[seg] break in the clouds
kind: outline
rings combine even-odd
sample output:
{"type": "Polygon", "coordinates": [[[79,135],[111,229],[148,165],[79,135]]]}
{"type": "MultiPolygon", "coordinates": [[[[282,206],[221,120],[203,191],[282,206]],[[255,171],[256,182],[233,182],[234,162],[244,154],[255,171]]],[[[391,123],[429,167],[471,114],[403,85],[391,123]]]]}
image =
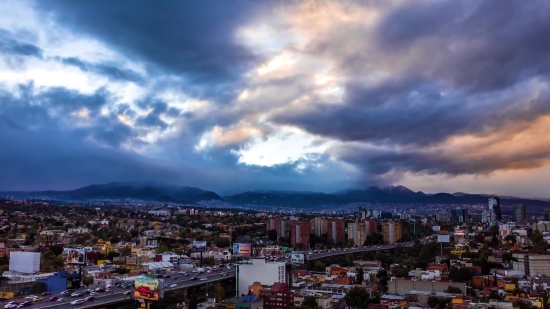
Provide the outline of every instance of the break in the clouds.
{"type": "Polygon", "coordinates": [[[138,1],[2,1],[0,7],[4,17],[0,21],[0,189],[60,189],[113,181],[146,180],[197,186],[224,192],[255,189],[334,190],[352,187],[398,183],[429,191],[447,190],[547,196],[544,184],[550,156],[550,31],[550,5],[545,1],[516,2],[486,1],[303,1],[287,2],[241,1],[162,2],[138,1]],[[511,188],[501,179],[523,179],[511,188]]]}

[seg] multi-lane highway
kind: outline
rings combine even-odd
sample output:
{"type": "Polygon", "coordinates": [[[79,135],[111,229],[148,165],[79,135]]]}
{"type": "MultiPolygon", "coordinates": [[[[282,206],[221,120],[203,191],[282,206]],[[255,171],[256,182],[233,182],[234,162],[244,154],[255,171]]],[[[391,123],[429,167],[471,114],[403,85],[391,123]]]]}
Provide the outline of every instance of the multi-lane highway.
{"type": "MultiPolygon", "coordinates": [[[[54,295],[67,299],[63,302],[57,302],[49,301],[50,296],[44,296],[42,301],[34,303],[31,308],[40,308],[63,309],[75,307],[82,308],[90,308],[103,305],[115,303],[127,300],[133,299],[133,294],[129,295],[123,295],[124,290],[116,287],[113,291],[100,293],[94,295],[95,299],[76,306],[71,306],[70,302],[78,298],[67,296],[54,295]]],[[[189,276],[184,276],[180,274],[174,275],[177,279],[171,278],[164,279],[165,291],[170,291],[188,287],[203,285],[207,283],[212,283],[217,282],[226,278],[235,277],[235,268],[229,269],[224,268],[218,271],[214,271],[209,274],[205,273],[199,274],[189,272],[189,276]],[[196,275],[197,280],[190,280],[196,275]],[[173,284],[177,285],[174,287],[168,287],[173,284]],[[225,272],[228,276],[221,276],[225,272]]],[[[323,251],[317,252],[313,251],[307,252],[293,252],[296,253],[303,253],[307,260],[314,260],[343,254],[367,252],[371,251],[388,250],[395,248],[395,245],[385,245],[383,246],[374,246],[357,248],[353,248],[323,251]]],[[[290,263],[290,259],[286,255],[282,255],[278,262],[283,262],[290,263]]],[[[22,297],[18,297],[13,301],[20,302],[27,300],[22,297]]],[[[412,243],[401,244],[408,248],[412,243]]],[[[7,301],[0,304],[3,308],[7,303],[7,301]]]]}
{"type": "MultiPolygon", "coordinates": [[[[40,296],[44,300],[34,303],[30,308],[46,308],[57,309],[77,307],[82,308],[93,307],[108,303],[113,303],[126,300],[133,299],[133,289],[128,289],[114,288],[112,291],[99,293],[94,296],[94,300],[75,306],[71,306],[70,302],[79,298],[67,296],[62,296],[58,294],[52,295],[66,299],[62,302],[49,301],[50,296],[40,296]],[[132,295],[124,295],[123,291],[131,291],[132,295]]],[[[177,279],[170,278],[164,279],[165,289],[164,287],[165,292],[182,288],[216,282],[225,278],[234,277],[235,275],[235,270],[224,269],[224,270],[207,274],[206,273],[200,274],[190,273],[190,276],[183,276],[179,274],[175,276],[177,279]],[[226,277],[222,276],[222,271],[227,273],[226,277]],[[194,276],[198,277],[195,281],[190,279],[194,276]],[[176,287],[168,287],[173,284],[176,284],[176,287]]],[[[21,302],[28,299],[18,298],[12,301],[21,302]]],[[[8,303],[6,302],[2,302],[2,307],[8,303]]],[[[82,289],[77,291],[84,291],[82,289]]]]}

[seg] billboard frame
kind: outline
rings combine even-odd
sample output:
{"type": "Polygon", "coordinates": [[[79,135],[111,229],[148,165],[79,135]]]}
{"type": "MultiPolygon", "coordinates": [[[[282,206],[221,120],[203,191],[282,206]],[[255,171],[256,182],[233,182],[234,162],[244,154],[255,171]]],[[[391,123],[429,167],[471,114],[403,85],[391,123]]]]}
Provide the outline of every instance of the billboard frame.
{"type": "Polygon", "coordinates": [[[71,248],[67,248],[67,257],[66,261],[68,265],[79,265],[81,266],[86,265],[86,250],[84,249],[71,248]],[[75,261],[75,254],[77,255],[75,261]]]}
{"type": "Polygon", "coordinates": [[[248,243],[234,243],[233,246],[233,256],[243,256],[248,257],[252,256],[252,250],[253,252],[252,244],[248,243]]]}
{"type": "Polygon", "coordinates": [[[160,297],[160,285],[161,283],[159,279],[146,277],[140,278],[135,278],[134,283],[134,292],[133,294],[134,298],[141,299],[148,301],[158,301],[160,297]],[[147,297],[147,295],[152,295],[152,297],[147,297]],[[140,290],[144,285],[146,287],[140,290]],[[150,290],[151,292],[147,294],[150,290]]]}
{"type": "Polygon", "coordinates": [[[207,250],[207,241],[193,241],[191,249],[192,249],[192,252],[206,252],[207,250]]]}
{"type": "Polygon", "coordinates": [[[305,254],[301,253],[291,253],[291,264],[301,264],[301,265],[305,264],[305,254]]]}
{"type": "Polygon", "coordinates": [[[438,235],[437,238],[437,242],[440,243],[450,243],[450,235],[448,234],[444,234],[446,235],[438,235]]]}

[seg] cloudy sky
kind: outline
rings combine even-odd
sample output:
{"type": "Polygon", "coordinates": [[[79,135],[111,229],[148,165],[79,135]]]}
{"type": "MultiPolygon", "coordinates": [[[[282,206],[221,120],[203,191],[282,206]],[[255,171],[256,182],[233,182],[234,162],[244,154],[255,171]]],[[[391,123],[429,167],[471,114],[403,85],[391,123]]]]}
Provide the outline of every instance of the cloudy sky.
{"type": "Polygon", "coordinates": [[[108,1],[4,1],[0,1],[0,164],[0,190],[71,189],[90,184],[117,181],[151,181],[194,186],[226,193],[257,189],[311,190],[330,191],[374,185],[401,184],[424,192],[459,191],[539,197],[550,197],[547,188],[550,175],[550,2],[546,1],[389,1],[108,1]]]}

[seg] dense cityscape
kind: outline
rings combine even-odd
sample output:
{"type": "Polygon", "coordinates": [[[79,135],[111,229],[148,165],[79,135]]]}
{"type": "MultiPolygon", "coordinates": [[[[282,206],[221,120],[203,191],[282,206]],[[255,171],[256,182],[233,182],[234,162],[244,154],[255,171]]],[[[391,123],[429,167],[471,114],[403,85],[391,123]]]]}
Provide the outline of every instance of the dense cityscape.
{"type": "Polygon", "coordinates": [[[95,308],[133,308],[142,304],[155,308],[250,308],[281,309],[292,308],[313,309],[361,308],[382,309],[409,308],[541,308],[549,300],[545,289],[550,280],[550,256],[546,255],[550,233],[548,213],[528,217],[526,205],[515,205],[512,216],[502,217],[500,197],[490,196],[480,216],[472,216],[467,209],[459,208],[430,215],[419,215],[414,211],[377,211],[360,207],[353,213],[325,214],[287,213],[260,211],[218,210],[160,205],[143,208],[105,203],[94,205],[61,205],[25,200],[0,200],[1,247],[0,268],[2,274],[1,295],[5,308],[25,307],[60,308],[75,306],[95,308]]]}

